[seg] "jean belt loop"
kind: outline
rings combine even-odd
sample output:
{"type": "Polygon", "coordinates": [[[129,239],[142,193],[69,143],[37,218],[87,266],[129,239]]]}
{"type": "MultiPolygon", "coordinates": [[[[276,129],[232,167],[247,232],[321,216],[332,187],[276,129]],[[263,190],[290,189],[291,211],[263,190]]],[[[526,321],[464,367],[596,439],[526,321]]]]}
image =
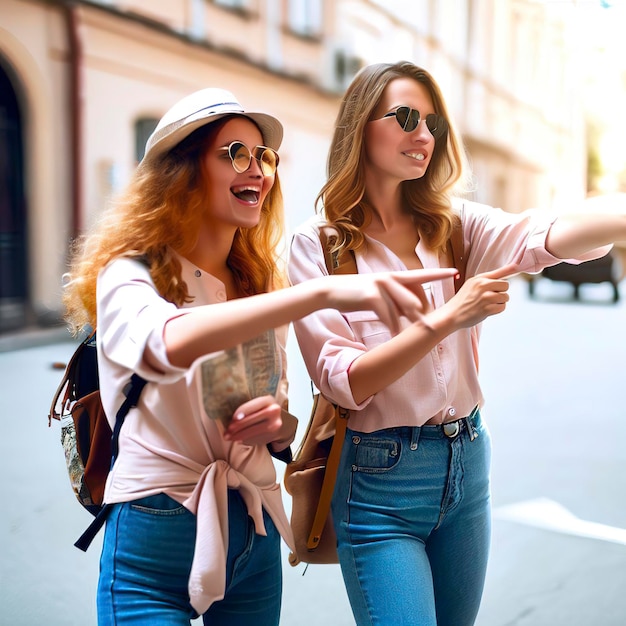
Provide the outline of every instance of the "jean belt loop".
{"type": "Polygon", "coordinates": [[[476,406],[472,411],[469,416],[465,418],[467,429],[469,435],[470,441],[474,441],[478,436],[478,432],[475,426],[475,422],[476,418],[479,414],[479,408],[477,404],[476,406]]]}
{"type": "Polygon", "coordinates": [[[411,427],[410,432],[410,449],[414,451],[417,450],[421,431],[421,427],[411,427]]]}

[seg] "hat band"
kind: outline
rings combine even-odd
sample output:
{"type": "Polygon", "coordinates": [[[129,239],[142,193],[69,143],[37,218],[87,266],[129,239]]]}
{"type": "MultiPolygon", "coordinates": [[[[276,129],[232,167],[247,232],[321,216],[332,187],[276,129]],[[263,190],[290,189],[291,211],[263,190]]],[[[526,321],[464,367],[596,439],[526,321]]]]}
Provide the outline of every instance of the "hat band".
{"type": "Polygon", "coordinates": [[[197,114],[207,110],[225,106],[229,106],[234,108],[236,107],[239,112],[243,112],[243,110],[240,103],[236,102],[222,102],[224,103],[213,104],[197,111],[192,114],[197,116],[197,114]]]}
{"type": "Polygon", "coordinates": [[[223,102],[205,107],[194,112],[187,117],[170,123],[160,129],[155,130],[152,136],[148,141],[149,145],[147,149],[149,151],[152,146],[181,127],[203,118],[203,113],[213,109],[212,114],[218,114],[223,112],[218,109],[225,107],[229,107],[228,112],[235,114],[245,114],[239,102],[223,102]]]}

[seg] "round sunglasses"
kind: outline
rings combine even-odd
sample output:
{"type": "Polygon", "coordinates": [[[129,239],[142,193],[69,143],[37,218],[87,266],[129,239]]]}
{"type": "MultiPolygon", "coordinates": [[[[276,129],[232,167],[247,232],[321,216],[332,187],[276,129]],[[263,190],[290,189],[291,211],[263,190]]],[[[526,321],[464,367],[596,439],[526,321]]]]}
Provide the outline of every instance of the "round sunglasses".
{"type": "MultiPolygon", "coordinates": [[[[382,119],[390,117],[394,117],[404,132],[411,132],[416,129],[421,119],[420,112],[416,109],[411,108],[407,106],[399,106],[396,110],[383,115],[382,119]]],[[[425,120],[427,128],[436,140],[442,138],[447,134],[448,128],[448,124],[443,116],[434,113],[426,115],[425,120]]]]}
{"type": "Polygon", "coordinates": [[[259,145],[250,150],[247,145],[240,141],[234,141],[227,146],[219,149],[219,151],[227,152],[232,164],[234,170],[238,173],[242,173],[248,170],[251,164],[252,158],[255,158],[258,162],[262,173],[265,177],[272,176],[276,171],[279,161],[279,156],[276,151],[268,147],[259,145]]]}

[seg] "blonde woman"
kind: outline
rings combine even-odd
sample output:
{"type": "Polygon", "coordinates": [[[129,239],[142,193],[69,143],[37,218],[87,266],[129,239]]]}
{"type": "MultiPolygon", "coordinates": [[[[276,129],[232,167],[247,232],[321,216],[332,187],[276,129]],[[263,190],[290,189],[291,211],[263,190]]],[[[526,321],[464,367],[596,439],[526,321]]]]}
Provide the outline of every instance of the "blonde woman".
{"type": "Polygon", "coordinates": [[[301,227],[292,240],[288,275],[295,286],[326,275],[318,230],[326,222],[338,232],[337,248],[354,252],[360,276],[371,272],[445,268],[453,265],[450,238],[461,227],[467,279],[457,293],[453,279],[433,283],[426,289],[434,309],[393,336],[372,313],[321,310],[293,324],[309,374],[323,394],[351,412],[332,504],[340,562],[351,606],[358,625],[468,626],[474,623],[480,605],[490,541],[490,437],[480,410],[483,400],[478,378],[478,338],[481,321],[506,309],[508,277],[519,272],[536,272],[563,259],[590,259],[607,253],[606,243],[626,239],[626,216],[555,218],[543,213],[513,215],[484,205],[456,200],[452,195],[465,175],[463,149],[436,81],[428,72],[408,62],[369,65],[356,76],[343,97],[329,153],[327,182],[318,196],[324,212],[301,227]]]}
{"type": "Polygon", "coordinates": [[[120,432],[118,455],[107,481],[104,499],[108,509],[97,598],[99,624],[186,624],[201,614],[206,625],[278,625],[282,590],[280,538],[293,545],[270,453],[288,461],[297,421],[288,413],[284,350],[285,324],[322,307],[372,310],[395,330],[402,315],[415,320],[428,309],[421,283],[454,274],[455,270],[365,276],[357,281],[333,277],[282,290],[285,281],[277,263],[277,248],[282,236],[282,202],[277,170],[283,130],[280,122],[269,114],[246,111],[230,92],[210,87],[183,98],[165,114],[147,143],[145,155],[124,195],[75,249],[65,293],[68,320],[76,330],[97,325],[97,347],[102,401],[111,427],[133,372],[148,380],[136,408],[130,411],[120,432]]]}

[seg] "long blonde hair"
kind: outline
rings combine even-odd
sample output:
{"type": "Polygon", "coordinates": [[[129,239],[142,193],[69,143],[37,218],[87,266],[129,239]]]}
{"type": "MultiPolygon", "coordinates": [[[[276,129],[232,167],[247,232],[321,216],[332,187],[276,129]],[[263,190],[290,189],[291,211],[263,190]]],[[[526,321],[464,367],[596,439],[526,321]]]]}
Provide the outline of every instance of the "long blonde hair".
{"type": "Polygon", "coordinates": [[[444,250],[457,218],[451,207],[451,191],[459,189],[466,169],[466,160],[462,143],[452,124],[440,89],[432,76],[425,70],[409,62],[400,62],[393,64],[383,63],[366,66],[355,77],[344,95],[336,121],[327,164],[328,177],[316,200],[316,207],[322,209],[327,221],[335,226],[339,234],[335,248],[358,250],[366,242],[361,229],[369,223],[373,209],[368,203],[365,195],[364,144],[365,127],[370,120],[388,84],[397,78],[411,78],[425,86],[431,96],[435,112],[448,120],[450,127],[445,141],[438,140],[425,175],[420,179],[404,181],[401,185],[405,209],[413,214],[417,228],[429,247],[444,250]]]}
{"type": "MultiPolygon", "coordinates": [[[[121,197],[105,211],[90,233],[78,239],[71,246],[68,279],[63,296],[66,313],[65,317],[74,333],[78,333],[84,326],[97,326],[96,285],[98,274],[112,259],[123,256],[138,258],[147,264],[156,287],[162,297],[178,306],[191,301],[187,285],[182,279],[181,266],[173,252],[184,255],[194,248],[208,192],[200,166],[208,141],[229,118],[201,127],[166,154],[137,168],[129,185],[121,197]]],[[[279,246],[283,236],[283,204],[279,178],[276,172],[274,184],[263,204],[259,222],[254,228],[237,229],[228,260],[240,293],[252,295],[283,287],[286,282],[282,269],[277,264],[279,246]]]]}

